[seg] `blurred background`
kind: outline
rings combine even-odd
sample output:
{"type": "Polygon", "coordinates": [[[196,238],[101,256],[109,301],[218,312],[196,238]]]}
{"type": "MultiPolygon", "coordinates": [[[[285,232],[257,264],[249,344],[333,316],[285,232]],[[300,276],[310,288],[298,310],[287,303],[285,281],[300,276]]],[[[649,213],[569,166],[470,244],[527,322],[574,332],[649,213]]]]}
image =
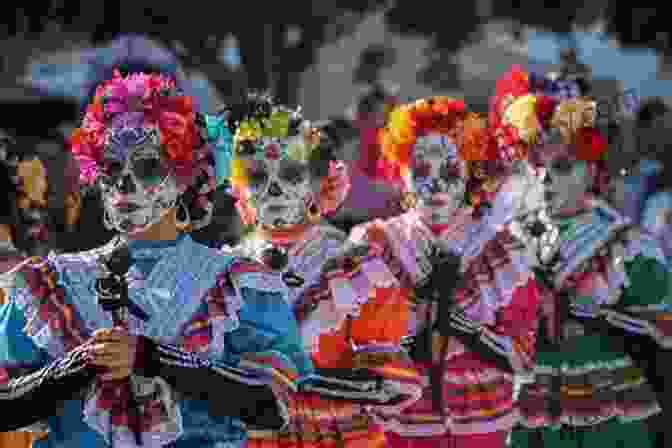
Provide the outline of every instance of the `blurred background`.
{"type": "MultiPolygon", "coordinates": [[[[375,185],[362,176],[375,165],[375,152],[361,151],[370,141],[385,105],[425,95],[440,94],[464,98],[473,109],[485,111],[496,80],[512,63],[534,70],[569,73],[587,81],[594,96],[614,99],[625,90],[636,92],[642,102],[653,97],[667,105],[672,99],[672,39],[662,12],[627,1],[546,1],[478,0],[438,5],[432,0],[294,0],[291,4],[205,1],[173,2],[142,0],[93,1],[41,0],[22,2],[5,0],[0,7],[0,102],[4,107],[0,127],[10,128],[15,135],[42,135],[35,144],[48,167],[50,190],[49,206],[59,213],[64,199],[59,179],[64,161],[63,141],[77,121],[98,66],[113,63],[114,54],[122,51],[150,58],[156,65],[176,67],[184,76],[188,89],[204,112],[216,110],[222,103],[235,102],[247,88],[270,89],[282,103],[301,104],[308,119],[332,121],[342,144],[343,156],[354,164],[355,189],[366,193],[358,203],[352,197],[332,219],[346,228],[363,219],[393,213],[395,189],[386,185],[375,185]]],[[[618,133],[619,154],[637,154],[636,114],[622,119],[618,133]]],[[[220,228],[206,237],[217,241],[234,240],[238,227],[230,222],[230,202],[224,202],[219,213],[220,228]]],[[[90,246],[105,236],[76,244],[90,246]]]]}
{"type": "MultiPolygon", "coordinates": [[[[83,196],[81,217],[75,225],[67,223],[68,162],[65,149],[68,135],[76,125],[93,86],[120,55],[132,55],[161,69],[179,72],[185,88],[204,112],[214,111],[223,104],[238,101],[247,88],[268,89],[283,103],[302,106],[307,118],[328,121],[353,174],[353,190],[345,205],[329,220],[345,230],[361,221],[398,213],[398,193],[394,186],[374,184],[366,175],[375,170],[378,156],[375,136],[387,106],[421,96],[446,95],[462,98],[475,110],[485,112],[497,78],[514,63],[539,72],[553,71],[581,79],[588,93],[609,103],[621,101],[624,90],[634,95],[643,106],[610,123],[609,163],[616,173],[634,167],[642,154],[672,154],[666,147],[671,142],[672,60],[672,33],[662,8],[644,7],[633,1],[474,0],[459,2],[438,2],[431,0],[294,0],[290,2],[258,2],[117,0],[113,1],[5,0],[0,3],[0,127],[16,137],[20,148],[36,152],[47,168],[49,213],[53,217],[47,249],[70,251],[94,248],[111,237],[102,227],[102,214],[95,196],[83,196]]],[[[213,224],[195,236],[212,247],[238,241],[241,227],[231,200],[222,190],[218,197],[213,224]]],[[[0,447],[27,447],[31,441],[27,433],[0,434],[0,447]]],[[[628,189],[645,191],[643,170],[619,194],[624,198],[628,189]]],[[[659,176],[666,181],[658,187],[672,190],[672,176],[659,176]]],[[[12,224],[12,217],[0,209],[1,222],[12,224]]]]}

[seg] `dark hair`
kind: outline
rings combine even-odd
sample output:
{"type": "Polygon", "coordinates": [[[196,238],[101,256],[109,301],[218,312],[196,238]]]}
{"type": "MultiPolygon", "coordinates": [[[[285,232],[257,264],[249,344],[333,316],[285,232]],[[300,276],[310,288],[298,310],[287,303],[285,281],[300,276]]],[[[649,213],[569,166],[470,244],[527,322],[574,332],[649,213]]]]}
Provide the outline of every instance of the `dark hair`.
{"type": "Polygon", "coordinates": [[[650,126],[656,118],[670,112],[670,107],[659,97],[654,97],[644,102],[640,107],[637,113],[636,122],[639,127],[643,127],[650,126]]]}
{"type": "Polygon", "coordinates": [[[329,172],[329,163],[337,159],[337,153],[340,146],[339,139],[331,133],[333,129],[329,129],[328,125],[320,129],[320,141],[317,147],[311,154],[309,161],[309,168],[311,175],[314,179],[321,178],[327,176],[329,172]]]}

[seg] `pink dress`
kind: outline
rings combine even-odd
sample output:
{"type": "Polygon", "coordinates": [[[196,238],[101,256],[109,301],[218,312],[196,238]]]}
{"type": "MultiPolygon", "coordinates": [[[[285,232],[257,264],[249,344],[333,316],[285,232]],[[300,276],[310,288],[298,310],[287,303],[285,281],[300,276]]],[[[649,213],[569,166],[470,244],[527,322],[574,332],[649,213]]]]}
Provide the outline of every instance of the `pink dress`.
{"type": "MultiPolygon", "coordinates": [[[[417,209],[387,221],[377,220],[354,229],[350,239],[383,246],[387,265],[410,289],[423,283],[432,272],[431,251],[437,248],[462,255],[461,284],[454,293],[454,310],[480,328],[478,335],[470,340],[451,336],[432,336],[432,359],[416,360],[416,365],[424,374],[427,386],[433,369],[439,369],[441,402],[440,411],[434,406],[431,388],[426,389],[421,400],[408,407],[399,418],[390,418],[385,423],[389,446],[393,448],[458,447],[505,447],[508,433],[519,419],[514,400],[514,378],[528,375],[532,371],[539,298],[534,276],[527,263],[523,245],[508,232],[473,217],[470,208],[455,211],[441,226],[428,226],[417,209]],[[493,338],[501,342],[505,348],[495,354],[484,341],[493,338]]],[[[416,297],[412,322],[409,328],[409,335],[418,337],[437,315],[433,305],[416,297]]]]}

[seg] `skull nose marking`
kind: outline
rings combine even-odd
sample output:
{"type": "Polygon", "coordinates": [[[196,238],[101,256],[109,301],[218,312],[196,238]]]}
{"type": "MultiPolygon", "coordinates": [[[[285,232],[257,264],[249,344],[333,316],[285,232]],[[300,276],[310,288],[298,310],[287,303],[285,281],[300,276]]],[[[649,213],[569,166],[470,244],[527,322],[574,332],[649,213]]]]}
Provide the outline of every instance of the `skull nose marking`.
{"type": "Polygon", "coordinates": [[[130,174],[126,174],[121,177],[117,183],[117,186],[120,192],[124,194],[130,194],[135,192],[135,184],[130,174]]]}
{"type": "Polygon", "coordinates": [[[282,191],[279,186],[276,182],[272,182],[269,187],[268,192],[271,196],[276,197],[278,197],[282,195],[282,191]]]}
{"type": "Polygon", "coordinates": [[[542,182],[543,185],[550,185],[552,182],[552,180],[549,172],[545,172],[547,173],[545,174],[542,182]]]}

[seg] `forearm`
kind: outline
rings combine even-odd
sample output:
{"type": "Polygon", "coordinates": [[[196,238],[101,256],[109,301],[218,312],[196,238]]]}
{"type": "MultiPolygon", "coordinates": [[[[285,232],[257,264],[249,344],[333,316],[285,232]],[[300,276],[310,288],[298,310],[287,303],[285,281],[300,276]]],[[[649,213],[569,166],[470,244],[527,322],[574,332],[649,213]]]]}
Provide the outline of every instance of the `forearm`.
{"type": "Polygon", "coordinates": [[[209,361],[195,354],[182,351],[172,346],[158,344],[146,338],[140,338],[134,373],[148,378],[159,377],[168,383],[173,389],[186,397],[208,402],[209,412],[214,416],[230,416],[238,418],[249,426],[271,429],[281,429],[286,422],[276,396],[269,385],[261,376],[229,366],[209,361]]]}
{"type": "Polygon", "coordinates": [[[14,431],[34,424],[58,413],[63,402],[71,399],[90,385],[96,374],[95,369],[87,364],[87,349],[82,347],[74,350],[61,359],[53,362],[47,366],[31,373],[13,377],[8,381],[0,386],[0,405],[4,409],[12,411],[3,412],[0,422],[0,432],[14,431]]]}

